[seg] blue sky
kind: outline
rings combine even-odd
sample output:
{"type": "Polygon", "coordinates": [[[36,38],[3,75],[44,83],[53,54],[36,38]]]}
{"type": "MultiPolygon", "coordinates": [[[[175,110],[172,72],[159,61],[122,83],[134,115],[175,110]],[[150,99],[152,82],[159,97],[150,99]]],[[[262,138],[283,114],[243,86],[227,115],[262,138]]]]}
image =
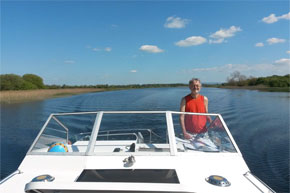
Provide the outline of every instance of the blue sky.
{"type": "Polygon", "coordinates": [[[204,82],[224,82],[231,73],[237,70],[247,76],[255,76],[284,75],[290,72],[289,24],[290,14],[289,1],[83,1],[1,1],[1,74],[13,73],[20,75],[31,73],[41,76],[46,84],[66,84],[71,85],[94,84],[135,84],[158,83],[186,83],[191,77],[198,77],[204,82]]]}

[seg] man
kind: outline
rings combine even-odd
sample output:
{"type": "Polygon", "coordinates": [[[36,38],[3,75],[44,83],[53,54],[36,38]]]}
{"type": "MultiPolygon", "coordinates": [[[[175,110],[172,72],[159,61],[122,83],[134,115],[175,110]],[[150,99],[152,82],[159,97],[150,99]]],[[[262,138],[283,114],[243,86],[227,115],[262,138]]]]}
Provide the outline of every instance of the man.
{"type": "MultiPolygon", "coordinates": [[[[186,96],[182,98],[180,106],[180,111],[183,112],[205,113],[208,113],[208,98],[199,94],[201,89],[201,83],[199,79],[191,79],[189,82],[189,88],[192,92],[186,96]]],[[[206,124],[207,120],[210,121],[210,117],[208,116],[196,115],[181,115],[180,117],[180,121],[183,133],[185,139],[191,139],[195,134],[204,133],[207,131],[206,124]]]]}

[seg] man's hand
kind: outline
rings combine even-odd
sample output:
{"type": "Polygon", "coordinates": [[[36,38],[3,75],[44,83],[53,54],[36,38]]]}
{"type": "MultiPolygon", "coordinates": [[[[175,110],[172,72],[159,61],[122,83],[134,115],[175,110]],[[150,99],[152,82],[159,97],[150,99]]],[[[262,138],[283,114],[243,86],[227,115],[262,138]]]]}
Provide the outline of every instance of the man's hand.
{"type": "Polygon", "coordinates": [[[191,135],[186,132],[184,132],[184,138],[187,139],[191,139],[193,137],[191,135]]]}
{"type": "Polygon", "coordinates": [[[211,123],[212,121],[211,117],[210,116],[206,116],[206,118],[207,122],[211,123]]]}

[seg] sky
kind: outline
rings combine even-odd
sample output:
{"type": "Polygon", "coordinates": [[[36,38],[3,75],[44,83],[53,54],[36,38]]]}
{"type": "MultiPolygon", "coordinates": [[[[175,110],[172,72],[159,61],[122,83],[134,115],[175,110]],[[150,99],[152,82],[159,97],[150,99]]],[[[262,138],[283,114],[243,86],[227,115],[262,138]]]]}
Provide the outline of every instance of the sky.
{"type": "Polygon", "coordinates": [[[218,82],[225,82],[232,72],[237,71],[244,75],[257,77],[275,75],[285,75],[290,73],[290,65],[289,30],[290,14],[289,1],[278,1],[248,0],[234,1],[227,0],[197,1],[92,1],[11,1],[3,0],[1,4],[1,74],[12,74],[23,75],[29,73],[35,74],[43,78],[45,84],[87,85],[106,84],[114,85],[131,84],[176,83],[186,83],[193,77],[201,79],[203,83],[218,82]]]}

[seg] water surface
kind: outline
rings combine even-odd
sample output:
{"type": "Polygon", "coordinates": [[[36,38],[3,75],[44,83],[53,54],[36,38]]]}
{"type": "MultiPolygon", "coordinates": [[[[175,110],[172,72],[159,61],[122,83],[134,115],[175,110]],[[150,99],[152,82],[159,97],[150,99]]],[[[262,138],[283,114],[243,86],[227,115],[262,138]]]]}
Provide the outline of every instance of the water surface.
{"type": "MultiPolygon", "coordinates": [[[[210,88],[203,88],[201,93],[209,98],[209,112],[221,114],[225,120],[243,155],[251,171],[277,192],[289,192],[289,106],[290,98],[289,93],[262,92],[250,90],[241,90],[210,88]]],[[[151,88],[149,89],[139,89],[91,93],[61,98],[57,98],[40,101],[17,104],[1,105],[1,179],[16,170],[42,126],[48,117],[50,113],[63,112],[93,111],[108,110],[167,110],[178,111],[181,98],[190,91],[186,88],[151,88]]]]}

